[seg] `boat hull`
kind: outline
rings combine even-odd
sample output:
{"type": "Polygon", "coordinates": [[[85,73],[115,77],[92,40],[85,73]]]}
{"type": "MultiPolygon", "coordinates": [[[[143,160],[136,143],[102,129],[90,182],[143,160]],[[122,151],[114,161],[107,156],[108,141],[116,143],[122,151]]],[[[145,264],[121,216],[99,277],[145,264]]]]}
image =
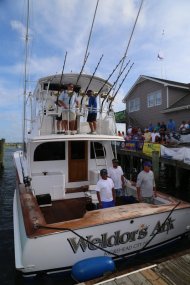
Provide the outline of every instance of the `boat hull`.
{"type": "MultiPolygon", "coordinates": [[[[162,213],[143,215],[139,217],[109,222],[92,226],[83,227],[72,231],[66,229],[62,231],[60,224],[55,233],[48,234],[48,228],[47,229],[47,234],[30,238],[26,236],[23,219],[21,215],[22,211],[19,210],[19,206],[15,194],[14,201],[14,215],[15,253],[15,257],[16,269],[20,271],[26,276],[42,272],[70,271],[75,263],[88,258],[103,256],[109,256],[115,259],[119,259],[128,257],[147,252],[170,243],[187,233],[189,228],[189,223],[188,219],[190,212],[190,208],[178,209],[171,213],[171,209],[162,213]]],[[[130,205],[126,205],[118,208],[118,216],[120,211],[124,211],[128,212],[130,209],[130,205]]],[[[56,229],[56,225],[50,225],[46,227],[50,227],[56,229]]],[[[106,209],[103,209],[102,215],[106,214],[106,209]]]]}

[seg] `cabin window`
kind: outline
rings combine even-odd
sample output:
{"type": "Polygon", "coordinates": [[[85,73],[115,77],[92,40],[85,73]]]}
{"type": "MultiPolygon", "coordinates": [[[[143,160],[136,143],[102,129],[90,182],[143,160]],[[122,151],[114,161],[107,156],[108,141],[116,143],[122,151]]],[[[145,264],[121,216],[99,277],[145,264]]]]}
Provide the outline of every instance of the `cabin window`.
{"type": "Polygon", "coordinates": [[[147,107],[152,107],[157,106],[162,104],[162,101],[161,90],[156,91],[152,92],[147,95],[147,107]]]}
{"type": "Polygon", "coordinates": [[[34,161],[46,161],[61,160],[65,160],[65,142],[48,142],[46,143],[41,144],[35,149],[34,156],[34,161]]]}
{"type": "Polygon", "coordinates": [[[105,148],[101,143],[97,142],[91,142],[90,148],[91,152],[90,157],[91,159],[98,158],[104,158],[106,156],[106,152],[105,148]]]}
{"type": "Polygon", "coordinates": [[[140,98],[136,98],[131,100],[130,99],[128,107],[130,113],[131,112],[132,112],[140,110],[140,98]]]}
{"type": "Polygon", "coordinates": [[[72,160],[76,160],[85,159],[85,143],[82,141],[72,141],[71,144],[71,158],[72,160]]]}

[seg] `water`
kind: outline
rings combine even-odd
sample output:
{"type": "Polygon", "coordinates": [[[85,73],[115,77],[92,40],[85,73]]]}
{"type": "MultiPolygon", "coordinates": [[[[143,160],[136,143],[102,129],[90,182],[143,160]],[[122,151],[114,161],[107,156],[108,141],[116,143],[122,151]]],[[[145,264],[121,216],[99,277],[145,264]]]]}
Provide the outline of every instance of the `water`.
{"type": "Polygon", "coordinates": [[[5,149],[5,165],[4,163],[5,168],[0,173],[0,254],[1,258],[0,267],[0,284],[14,284],[14,251],[13,234],[12,211],[12,204],[13,196],[15,185],[15,174],[13,166],[12,157],[13,149],[5,149]]]}
{"type": "MultiPolygon", "coordinates": [[[[13,164],[12,156],[16,148],[11,147],[5,148],[4,163],[4,170],[0,171],[0,255],[1,259],[0,264],[0,285],[19,285],[28,284],[15,272],[14,255],[13,229],[12,212],[13,212],[12,208],[13,198],[15,186],[15,172],[13,164]]],[[[190,241],[182,241],[173,247],[169,249],[161,251],[151,258],[151,262],[153,263],[158,261],[158,259],[166,259],[170,257],[174,254],[182,253],[184,250],[188,250],[190,241]]],[[[60,285],[67,284],[65,285],[77,284],[70,278],[66,279],[58,278],[56,279],[45,276],[41,276],[33,281],[32,284],[37,285],[60,285]]],[[[124,266],[129,268],[127,269],[129,270],[131,266],[134,269],[138,268],[141,266],[146,266],[146,263],[150,264],[150,256],[146,259],[145,256],[142,260],[139,256],[133,263],[129,264],[122,264],[120,269],[118,265],[117,269],[124,270],[124,266]]]]}

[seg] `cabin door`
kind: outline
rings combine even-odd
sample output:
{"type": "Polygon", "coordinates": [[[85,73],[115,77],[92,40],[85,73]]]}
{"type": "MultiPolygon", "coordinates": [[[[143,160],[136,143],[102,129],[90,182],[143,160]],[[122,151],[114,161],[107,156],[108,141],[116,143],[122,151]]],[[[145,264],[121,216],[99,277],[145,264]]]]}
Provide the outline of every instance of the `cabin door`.
{"type": "Polygon", "coordinates": [[[69,157],[68,164],[68,176],[69,182],[86,181],[88,180],[88,168],[87,145],[88,141],[70,141],[68,147],[68,152],[69,150],[68,157],[69,157]]]}

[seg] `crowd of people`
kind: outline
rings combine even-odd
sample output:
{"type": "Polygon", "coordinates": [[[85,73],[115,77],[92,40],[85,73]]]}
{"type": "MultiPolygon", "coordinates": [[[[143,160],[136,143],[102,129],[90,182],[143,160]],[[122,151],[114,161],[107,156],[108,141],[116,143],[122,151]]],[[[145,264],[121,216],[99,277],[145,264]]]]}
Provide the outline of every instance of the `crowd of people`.
{"type": "Polygon", "coordinates": [[[167,123],[163,122],[159,122],[155,125],[154,125],[150,122],[148,126],[143,130],[140,128],[130,126],[128,127],[126,135],[122,134],[126,142],[129,141],[135,141],[135,140],[147,142],[158,143],[165,144],[170,143],[171,137],[172,136],[177,138],[177,134],[189,134],[190,132],[190,119],[188,122],[184,120],[182,121],[180,126],[179,127],[179,128],[176,127],[176,123],[173,119],[169,119],[167,123]]]}

